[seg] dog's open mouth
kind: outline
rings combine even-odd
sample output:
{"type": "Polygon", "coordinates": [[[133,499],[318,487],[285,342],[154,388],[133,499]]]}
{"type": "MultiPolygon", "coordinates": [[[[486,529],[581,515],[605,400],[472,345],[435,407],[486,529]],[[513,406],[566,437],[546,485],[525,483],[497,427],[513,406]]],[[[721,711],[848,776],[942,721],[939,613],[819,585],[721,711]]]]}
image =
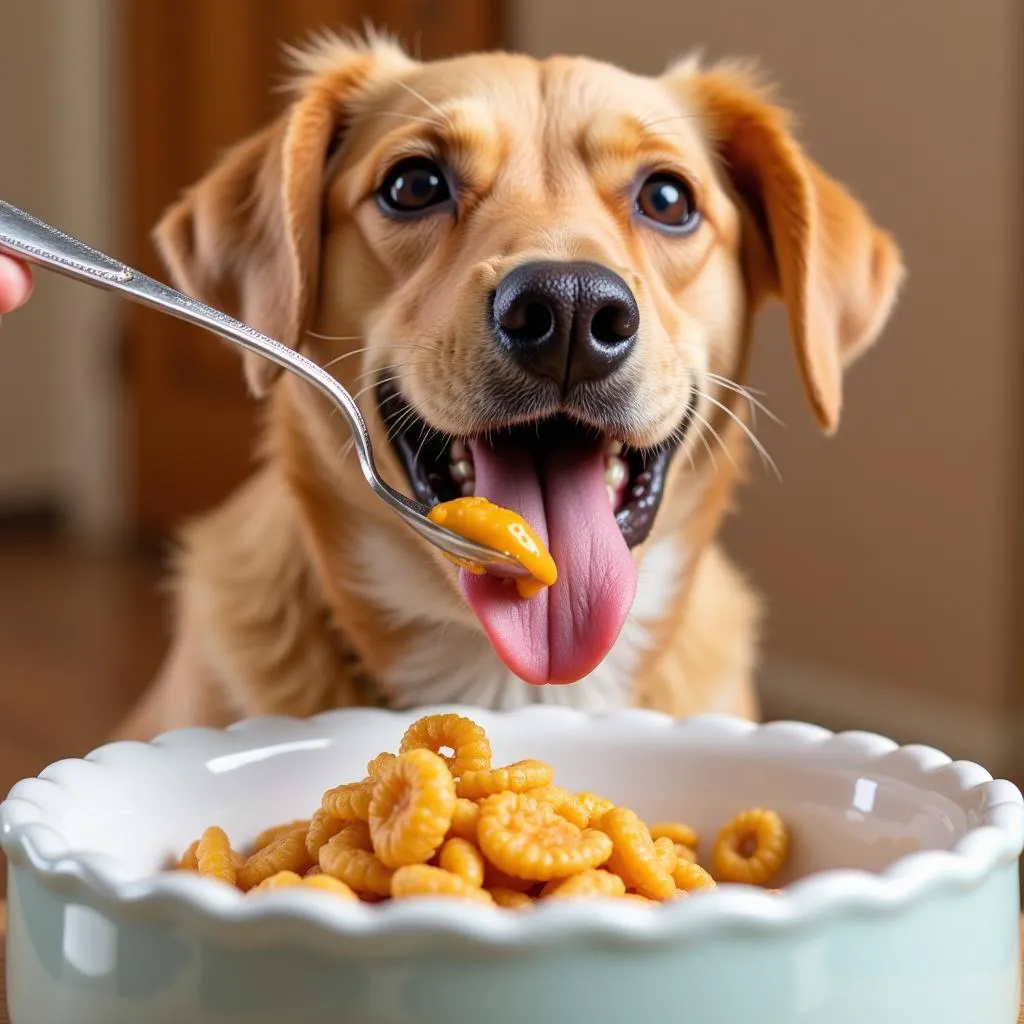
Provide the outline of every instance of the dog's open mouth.
{"type": "MultiPolygon", "coordinates": [[[[551,589],[524,601],[506,581],[463,573],[461,586],[499,656],[516,675],[531,683],[573,683],[595,669],[614,644],[632,604],[636,586],[636,568],[629,550],[648,536],[662,498],[667,471],[678,442],[645,453],[626,447],[618,440],[560,415],[454,442],[429,429],[391,382],[376,388],[381,415],[417,499],[430,506],[463,495],[478,494],[525,517],[547,545],[558,567],[559,579],[551,589]]],[[[692,415],[692,405],[674,436],[683,437],[692,415]]]]}

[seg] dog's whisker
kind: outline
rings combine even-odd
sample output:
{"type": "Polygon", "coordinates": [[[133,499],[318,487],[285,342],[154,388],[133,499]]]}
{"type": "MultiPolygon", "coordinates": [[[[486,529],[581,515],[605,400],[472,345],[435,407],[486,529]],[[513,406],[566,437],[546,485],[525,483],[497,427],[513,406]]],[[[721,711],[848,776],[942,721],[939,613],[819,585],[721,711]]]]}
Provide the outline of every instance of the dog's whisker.
{"type": "Polygon", "coordinates": [[[689,371],[696,373],[726,389],[739,395],[751,406],[752,415],[755,409],[762,412],[777,425],[784,427],[783,421],[769,408],[761,401],[756,398],[751,390],[726,377],[708,371],[696,370],[689,371]]]}
{"type": "Polygon", "coordinates": [[[653,126],[659,124],[675,120],[692,120],[697,116],[693,114],[674,114],[646,121],[641,124],[642,129],[646,131],[653,126]]]}
{"type": "Polygon", "coordinates": [[[336,341],[349,341],[362,340],[362,335],[343,336],[339,336],[324,334],[310,329],[306,329],[305,334],[312,337],[323,340],[336,341]]]}
{"type": "MultiPolygon", "coordinates": [[[[714,469],[717,474],[718,468],[717,461],[703,430],[698,426],[696,434],[703,445],[708,455],[714,469]]],[[[694,408],[692,415],[699,423],[705,426],[710,426],[705,418],[694,408]]]]}
{"type": "Polygon", "coordinates": [[[726,376],[707,370],[695,370],[710,379],[742,390],[744,394],[765,398],[766,392],[740,383],[726,376]]]}
{"type": "Polygon", "coordinates": [[[387,436],[388,443],[390,442],[409,425],[416,420],[415,410],[410,406],[400,415],[396,421],[388,431],[387,436]]]}
{"type": "Polygon", "coordinates": [[[360,383],[366,379],[382,372],[395,371],[397,375],[390,379],[395,380],[400,376],[399,371],[413,369],[417,367],[431,365],[432,360],[426,359],[408,361],[383,367],[373,367],[356,375],[354,379],[356,383],[360,383]]]}
{"type": "MultiPolygon", "coordinates": [[[[371,350],[372,346],[367,345],[341,354],[328,361],[327,363],[322,364],[321,368],[326,370],[337,363],[349,358],[365,353],[371,350]]],[[[402,346],[412,349],[418,346],[410,344],[409,346],[402,346]]],[[[345,339],[328,339],[326,340],[347,340],[345,339]]],[[[327,336],[318,335],[318,337],[327,338],[327,336]]]]}
{"type": "Polygon", "coordinates": [[[440,436],[442,440],[446,439],[450,442],[450,436],[436,428],[426,425],[427,429],[422,437],[416,453],[415,460],[418,462],[422,453],[422,451],[427,441],[436,436],[440,436]]]}
{"type": "Polygon", "coordinates": [[[757,437],[747,424],[728,407],[705,393],[705,397],[727,415],[732,418],[749,439],[757,451],[765,468],[772,471],[778,481],[782,482],[782,476],[776,464],[761,441],[757,437]]]}
{"type": "MultiPolygon", "coordinates": [[[[444,123],[435,118],[430,118],[398,111],[393,111],[383,110],[377,112],[377,116],[389,116],[401,118],[401,119],[424,124],[437,128],[444,128],[444,123]]],[[[400,81],[398,84],[403,85],[400,81]]]]}
{"type": "Polygon", "coordinates": [[[417,90],[405,82],[400,79],[396,79],[398,85],[417,98],[439,116],[442,126],[446,125],[450,119],[448,114],[417,90]]]}
{"type": "Polygon", "coordinates": [[[363,346],[348,352],[344,353],[333,358],[327,362],[321,365],[322,369],[327,370],[346,359],[362,354],[370,350],[370,346],[363,346]]]}
{"type": "Polygon", "coordinates": [[[339,461],[344,461],[353,450],[354,448],[354,438],[351,438],[340,448],[338,457],[339,461]]]}
{"type": "Polygon", "coordinates": [[[379,385],[390,383],[400,380],[400,374],[394,375],[373,380],[363,386],[351,395],[356,402],[359,398],[379,385]]]}

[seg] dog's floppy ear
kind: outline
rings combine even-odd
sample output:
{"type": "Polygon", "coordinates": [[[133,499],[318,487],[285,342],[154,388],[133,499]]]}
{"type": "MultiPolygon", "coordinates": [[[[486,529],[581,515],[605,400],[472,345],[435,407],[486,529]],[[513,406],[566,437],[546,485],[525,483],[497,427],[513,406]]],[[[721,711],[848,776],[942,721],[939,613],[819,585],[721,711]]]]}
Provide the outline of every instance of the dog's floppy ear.
{"type": "MultiPolygon", "coordinates": [[[[153,236],[176,286],[200,300],[224,310],[283,343],[298,347],[310,315],[318,284],[325,170],[329,152],[336,144],[353,99],[384,72],[412,64],[395,44],[375,37],[366,44],[324,36],[310,50],[291,54],[300,74],[297,99],[277,121],[229,151],[217,166],[165,213],[153,236]]],[[[262,396],[281,373],[280,368],[254,354],[245,355],[245,372],[251,391],[262,396]]]]}
{"type": "Polygon", "coordinates": [[[790,331],[808,400],[822,428],[831,434],[838,425],[842,400],[842,371],[877,338],[888,317],[904,274],[900,252],[890,236],[874,224],[864,209],[847,191],[810,160],[792,135],[788,113],[774,104],[744,68],[724,64],[701,73],[690,63],[668,72],[677,91],[682,88],[705,123],[722,168],[759,229],[756,244],[744,246],[747,280],[755,301],[766,295],[780,296],[787,309],[790,331]]]}

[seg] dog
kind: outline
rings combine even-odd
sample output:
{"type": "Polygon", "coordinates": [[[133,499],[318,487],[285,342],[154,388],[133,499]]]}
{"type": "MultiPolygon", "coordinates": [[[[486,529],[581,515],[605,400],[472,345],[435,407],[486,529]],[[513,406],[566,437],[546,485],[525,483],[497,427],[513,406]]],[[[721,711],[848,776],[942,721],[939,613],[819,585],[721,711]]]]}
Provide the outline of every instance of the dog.
{"type": "Polygon", "coordinates": [[[760,600],[714,541],[751,447],[749,392],[744,388],[756,314],[767,299],[782,300],[810,409],[824,432],[839,425],[844,370],[879,337],[905,275],[899,248],[849,192],[814,163],[795,138],[791,117],[749,67],[683,60],[654,78],[588,59],[487,53],[423,64],[386,37],[325,37],[293,53],[293,101],[282,117],[239,145],[170,208],[156,230],[155,240],[176,286],[302,351],[357,395],[384,479],[427,505],[474,492],[521,513],[548,544],[560,571],[554,588],[526,601],[498,579],[461,572],[396,518],[365,485],[344,424],[318,392],[253,354],[243,372],[267,410],[259,469],[225,504],[185,528],[174,568],[176,631],[164,668],[117,734],[144,739],[174,726],[221,724],[255,714],[307,715],[338,706],[456,703],[502,709],[542,701],[598,712],[636,704],[679,716],[708,711],[754,718],[760,600]]]}

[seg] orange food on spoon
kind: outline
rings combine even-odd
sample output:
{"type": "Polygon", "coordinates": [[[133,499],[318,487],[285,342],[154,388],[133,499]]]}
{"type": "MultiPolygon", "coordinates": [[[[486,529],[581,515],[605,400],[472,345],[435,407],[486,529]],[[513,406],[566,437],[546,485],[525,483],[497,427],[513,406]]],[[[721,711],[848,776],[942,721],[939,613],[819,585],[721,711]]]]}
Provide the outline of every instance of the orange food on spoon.
{"type": "MultiPolygon", "coordinates": [[[[467,496],[439,504],[430,510],[428,516],[431,521],[467,539],[504,553],[518,561],[531,575],[515,579],[519,596],[530,599],[557,581],[557,569],[551,555],[529,524],[515,512],[498,506],[479,496],[467,496]]],[[[486,571],[484,567],[453,556],[446,556],[456,564],[478,575],[483,575],[486,571]]]]}

